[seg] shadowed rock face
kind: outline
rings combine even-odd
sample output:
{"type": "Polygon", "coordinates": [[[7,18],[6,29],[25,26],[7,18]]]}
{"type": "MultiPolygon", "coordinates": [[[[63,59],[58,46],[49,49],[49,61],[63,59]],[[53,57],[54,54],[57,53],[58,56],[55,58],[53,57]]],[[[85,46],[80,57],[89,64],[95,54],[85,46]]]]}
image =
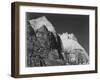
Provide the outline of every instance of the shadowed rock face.
{"type": "Polygon", "coordinates": [[[66,34],[58,35],[58,34],[55,30],[53,26],[50,22],[50,21],[47,20],[46,17],[42,16],[44,17],[40,17],[36,19],[33,19],[28,22],[27,23],[27,38],[26,36],[27,42],[26,41],[27,45],[27,61],[26,65],[27,67],[42,66],[49,66],[66,65],[74,65],[83,64],[87,64],[88,60],[88,56],[84,49],[78,42],[75,36],[72,34],[64,33],[66,34]]]}

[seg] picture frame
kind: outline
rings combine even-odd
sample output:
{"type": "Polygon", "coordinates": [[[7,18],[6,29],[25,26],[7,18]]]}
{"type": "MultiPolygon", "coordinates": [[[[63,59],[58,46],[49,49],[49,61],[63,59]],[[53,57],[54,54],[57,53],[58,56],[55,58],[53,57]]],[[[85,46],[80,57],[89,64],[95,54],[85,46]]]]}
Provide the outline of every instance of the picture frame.
{"type": "Polygon", "coordinates": [[[22,2],[13,2],[11,5],[11,32],[11,76],[17,78],[33,77],[52,76],[67,75],[78,74],[97,73],[97,23],[97,7],[95,6],[89,6],[73,5],[53,4],[36,3],[22,2]],[[45,57],[48,53],[47,58],[40,57],[41,55],[45,57]],[[57,43],[53,41],[53,44],[52,41],[54,38],[56,42],[57,40],[58,42],[57,43]],[[41,48],[42,44],[46,47],[41,48]],[[37,53],[39,56],[36,58],[37,53]],[[53,34],[53,38],[52,38],[51,34],[53,34]],[[59,40],[60,38],[61,42],[60,44],[59,40]],[[47,33],[50,34],[48,37],[47,33]],[[42,37],[45,35],[47,37],[42,37]],[[42,38],[46,38],[44,39],[42,41],[42,38]],[[41,39],[39,36],[41,36],[42,35],[41,39]],[[38,40],[39,41],[41,42],[39,44],[38,40]],[[36,36],[36,38],[32,37],[36,36]],[[35,51],[36,48],[36,53],[35,51]]]}

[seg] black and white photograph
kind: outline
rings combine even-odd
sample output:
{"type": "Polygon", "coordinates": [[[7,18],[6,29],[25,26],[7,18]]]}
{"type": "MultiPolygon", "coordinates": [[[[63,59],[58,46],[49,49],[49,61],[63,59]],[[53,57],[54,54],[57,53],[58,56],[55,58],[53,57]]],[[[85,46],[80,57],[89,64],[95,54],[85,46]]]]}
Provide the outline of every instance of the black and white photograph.
{"type": "Polygon", "coordinates": [[[89,63],[89,16],[87,15],[76,15],[64,14],[66,15],[60,14],[50,14],[34,13],[26,12],[26,22],[27,20],[26,29],[26,42],[27,48],[26,59],[27,59],[26,66],[28,67],[49,66],[53,66],[70,65],[88,65],[89,63]]]}
{"type": "Polygon", "coordinates": [[[20,78],[21,77],[33,77],[48,76],[65,75],[80,74],[93,73],[97,73],[97,7],[93,6],[66,5],[48,4],[37,3],[19,2],[16,2],[12,3],[12,52],[11,59],[12,67],[11,71],[12,73],[12,77],[20,78]]]}

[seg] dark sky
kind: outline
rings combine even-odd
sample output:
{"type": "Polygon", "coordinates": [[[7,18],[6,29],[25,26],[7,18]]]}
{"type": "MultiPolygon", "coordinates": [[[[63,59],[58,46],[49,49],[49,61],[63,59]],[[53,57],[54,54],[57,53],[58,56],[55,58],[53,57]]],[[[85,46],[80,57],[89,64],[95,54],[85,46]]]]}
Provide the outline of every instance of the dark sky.
{"type": "Polygon", "coordinates": [[[89,53],[89,16],[87,15],[77,15],[63,14],[51,14],[37,13],[31,13],[27,12],[26,15],[27,20],[29,20],[43,16],[46,16],[47,18],[53,25],[54,26],[57,33],[62,33],[66,32],[70,33],[74,33],[74,34],[78,40],[80,44],[84,47],[87,52],[89,53]]]}

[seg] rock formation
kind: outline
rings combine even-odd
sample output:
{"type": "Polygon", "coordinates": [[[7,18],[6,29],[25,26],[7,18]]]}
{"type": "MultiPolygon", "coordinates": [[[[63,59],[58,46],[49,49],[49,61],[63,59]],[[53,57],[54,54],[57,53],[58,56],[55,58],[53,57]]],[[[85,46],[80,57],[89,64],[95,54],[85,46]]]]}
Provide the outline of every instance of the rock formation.
{"type": "Polygon", "coordinates": [[[75,34],[68,34],[67,32],[65,33],[64,33],[61,35],[60,36],[62,42],[63,50],[62,52],[64,53],[65,57],[66,64],[74,65],[75,64],[88,64],[89,59],[88,61],[89,58],[87,53],[84,48],[80,45],[78,41],[74,35],[75,34]]]}
{"type": "Polygon", "coordinates": [[[40,17],[40,18],[30,20],[30,22],[28,24],[27,29],[28,27],[27,32],[27,64],[28,62],[27,66],[29,67],[38,66],[45,66],[52,65],[50,66],[64,64],[63,60],[64,60],[62,55],[61,52],[61,43],[59,35],[57,35],[57,33],[55,31],[54,27],[50,25],[52,23],[48,23],[50,22],[44,17],[40,17]]]}

